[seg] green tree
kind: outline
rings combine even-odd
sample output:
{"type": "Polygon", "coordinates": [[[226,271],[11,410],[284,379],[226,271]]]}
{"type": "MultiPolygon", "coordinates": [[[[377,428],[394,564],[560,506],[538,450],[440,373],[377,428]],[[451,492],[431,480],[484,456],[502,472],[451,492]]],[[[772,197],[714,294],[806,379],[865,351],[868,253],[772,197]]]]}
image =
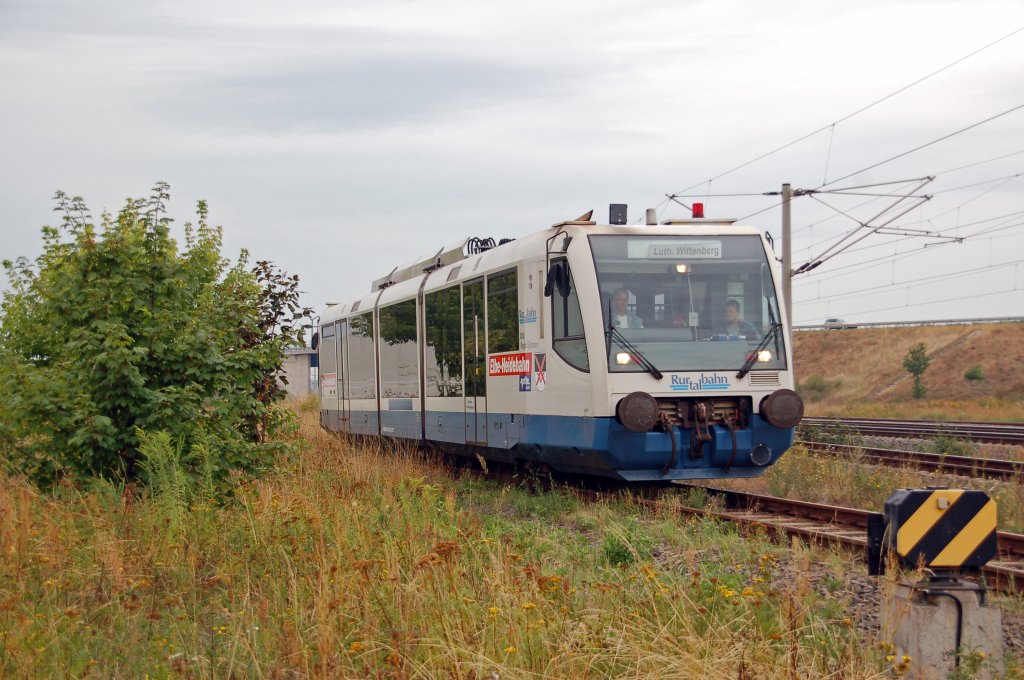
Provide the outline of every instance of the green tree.
{"type": "Polygon", "coordinates": [[[79,479],[92,476],[133,479],[140,475],[140,431],[165,431],[179,443],[184,469],[194,472],[202,462],[193,450],[213,451],[213,472],[222,480],[231,469],[256,470],[272,462],[283,446],[279,433],[286,417],[273,404],[283,394],[274,377],[282,362],[282,347],[300,340],[299,319],[309,312],[298,305],[297,277],[289,277],[264,261],[250,268],[246,251],[233,264],[221,257],[221,229],[208,225],[206,202],[198,202],[196,224],[186,223],[183,249],[170,235],[169,186],[160,182],[147,199],[129,199],[116,217],[104,212],[97,226],[81,198],[55,194],[62,225],[43,228],[43,254],[33,263],[24,258],[3,263],[12,288],[4,293],[0,321],[0,454],[16,470],[45,487],[66,476],[79,479]]]}
{"type": "Polygon", "coordinates": [[[922,399],[926,394],[926,389],[922,383],[921,377],[930,364],[930,358],[927,354],[925,345],[920,343],[908,351],[903,360],[903,365],[910,374],[914,376],[913,395],[914,399],[922,399]]]}

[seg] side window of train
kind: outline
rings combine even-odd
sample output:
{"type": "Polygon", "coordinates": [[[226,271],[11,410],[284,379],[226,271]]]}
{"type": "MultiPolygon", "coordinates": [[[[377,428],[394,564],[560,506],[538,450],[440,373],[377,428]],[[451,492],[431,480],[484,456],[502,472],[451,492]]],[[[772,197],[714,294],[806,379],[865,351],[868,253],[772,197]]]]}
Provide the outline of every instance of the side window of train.
{"type": "Polygon", "coordinates": [[[426,375],[426,396],[437,397],[461,397],[463,393],[462,386],[462,348],[460,287],[457,285],[425,295],[424,301],[426,341],[425,363],[426,375]]]}
{"type": "Polygon", "coordinates": [[[350,318],[350,329],[348,341],[350,399],[372,399],[376,397],[373,317],[371,311],[350,318]]]}
{"type": "Polygon", "coordinates": [[[488,336],[487,353],[518,351],[519,347],[518,306],[518,278],[516,269],[502,274],[488,276],[487,285],[487,314],[488,336]]]}
{"type": "Polygon", "coordinates": [[[554,351],[571,366],[583,371],[589,371],[589,359],[587,351],[580,304],[575,284],[568,263],[565,259],[553,260],[552,269],[558,278],[553,285],[549,284],[551,289],[552,319],[553,331],[552,338],[554,351]]]}
{"type": "Polygon", "coordinates": [[[419,397],[417,353],[416,300],[412,299],[380,308],[378,315],[380,330],[380,345],[378,349],[380,360],[381,395],[385,398],[408,397],[419,397]]]}

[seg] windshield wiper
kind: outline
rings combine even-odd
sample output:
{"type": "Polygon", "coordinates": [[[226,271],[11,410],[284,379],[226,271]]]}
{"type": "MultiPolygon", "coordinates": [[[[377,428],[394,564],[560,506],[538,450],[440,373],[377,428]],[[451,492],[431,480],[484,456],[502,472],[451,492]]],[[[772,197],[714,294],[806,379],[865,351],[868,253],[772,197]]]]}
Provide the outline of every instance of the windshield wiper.
{"type": "MultiPolygon", "coordinates": [[[[772,323],[770,328],[765,334],[756,348],[748,357],[736,375],[736,379],[742,379],[751,369],[756,362],[761,351],[764,350],[771,341],[777,334],[782,327],[782,323],[772,323]]],[[[778,343],[776,343],[776,352],[778,352],[778,343]]]]}
{"type": "Polygon", "coordinates": [[[611,357],[611,344],[613,341],[622,349],[629,353],[633,359],[657,380],[663,379],[663,373],[647,359],[639,349],[624,337],[622,333],[614,325],[613,319],[609,307],[609,322],[606,331],[606,339],[607,353],[609,360],[611,357]]]}
{"type": "MultiPolygon", "coordinates": [[[[769,301],[768,308],[768,312],[770,324],[774,327],[782,324],[776,319],[771,299],[769,301]]],[[[774,335],[775,339],[775,343],[776,357],[778,357],[780,353],[779,338],[777,331],[774,335]]]]}

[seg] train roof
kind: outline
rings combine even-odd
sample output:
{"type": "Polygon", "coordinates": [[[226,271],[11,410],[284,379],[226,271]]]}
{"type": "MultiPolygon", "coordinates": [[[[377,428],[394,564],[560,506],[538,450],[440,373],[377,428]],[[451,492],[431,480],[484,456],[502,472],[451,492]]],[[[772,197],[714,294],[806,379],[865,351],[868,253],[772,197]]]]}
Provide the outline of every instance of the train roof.
{"type": "MultiPolygon", "coordinates": [[[[382,302],[392,302],[416,296],[424,272],[450,269],[474,259],[471,273],[492,271],[497,267],[508,265],[544,252],[544,242],[560,231],[570,235],[616,234],[645,236],[672,235],[710,236],[724,233],[735,234],[761,234],[756,227],[735,224],[734,220],[705,218],[681,220],[669,220],[656,225],[600,225],[592,221],[575,220],[558,223],[549,228],[516,239],[468,238],[440,248],[432,254],[419,257],[407,264],[395,267],[387,275],[374,280],[368,293],[342,303],[329,303],[321,316],[321,324],[373,309],[379,295],[382,302]]],[[[445,281],[446,277],[438,277],[438,281],[445,281]]]]}

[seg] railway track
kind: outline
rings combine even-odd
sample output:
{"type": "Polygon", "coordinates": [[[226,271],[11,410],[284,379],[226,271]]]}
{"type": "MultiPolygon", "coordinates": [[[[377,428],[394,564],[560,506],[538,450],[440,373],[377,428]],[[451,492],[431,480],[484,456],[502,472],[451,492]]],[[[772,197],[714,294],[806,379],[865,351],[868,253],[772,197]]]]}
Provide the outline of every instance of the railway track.
{"type": "MultiPolygon", "coordinates": [[[[747,526],[759,527],[781,536],[798,536],[811,542],[861,548],[866,548],[867,517],[872,513],[864,510],[740,492],[712,487],[702,486],[707,492],[723,501],[724,510],[680,508],[681,512],[713,517],[747,526]]],[[[991,587],[1009,593],[1019,592],[1024,586],[1024,534],[998,532],[998,558],[984,567],[983,572],[991,587]]]]}
{"type": "Polygon", "coordinates": [[[858,457],[868,462],[894,466],[913,466],[923,471],[944,473],[976,478],[984,478],[1011,481],[1024,482],[1024,461],[970,457],[914,451],[841,445],[822,442],[797,440],[809,451],[849,457],[858,457]]]}
{"type": "Polygon", "coordinates": [[[863,435],[909,438],[929,438],[943,436],[967,439],[975,442],[1024,445],[1024,423],[1004,423],[982,422],[853,418],[832,418],[804,417],[800,424],[828,430],[854,430],[863,435]]]}
{"type": "MultiPolygon", "coordinates": [[[[674,482],[640,487],[590,478],[576,479],[568,485],[579,497],[589,500],[606,500],[624,492],[632,496],[636,502],[651,509],[669,510],[683,514],[713,518],[751,528],[757,528],[779,538],[796,536],[815,544],[844,546],[848,548],[865,550],[867,542],[867,521],[872,512],[866,510],[743,492],[711,486],[674,482]],[[691,507],[662,497],[652,496],[668,489],[686,489],[700,489],[721,502],[708,507],[691,507]]],[[[985,566],[982,571],[990,588],[1013,594],[1024,592],[1024,534],[1000,531],[997,535],[998,549],[996,559],[985,566]]],[[[472,472],[484,478],[515,484],[523,483],[524,478],[514,472],[500,472],[493,469],[487,472],[472,472]]],[[[540,473],[534,480],[546,490],[552,478],[540,473]]]]}

